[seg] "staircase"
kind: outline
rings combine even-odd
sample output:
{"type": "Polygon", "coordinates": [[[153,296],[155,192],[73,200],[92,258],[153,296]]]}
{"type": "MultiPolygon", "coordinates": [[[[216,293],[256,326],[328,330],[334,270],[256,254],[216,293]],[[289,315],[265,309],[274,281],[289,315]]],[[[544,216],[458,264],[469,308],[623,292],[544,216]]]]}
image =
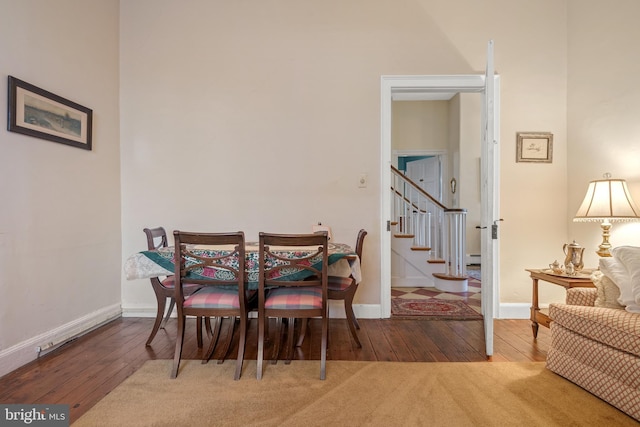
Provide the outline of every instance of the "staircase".
{"type": "Polygon", "coordinates": [[[463,292],[467,290],[467,281],[465,256],[466,250],[466,209],[449,209],[425,191],[395,167],[391,165],[392,179],[391,194],[392,206],[391,237],[392,263],[392,287],[434,287],[442,291],[453,292],[463,292]]]}

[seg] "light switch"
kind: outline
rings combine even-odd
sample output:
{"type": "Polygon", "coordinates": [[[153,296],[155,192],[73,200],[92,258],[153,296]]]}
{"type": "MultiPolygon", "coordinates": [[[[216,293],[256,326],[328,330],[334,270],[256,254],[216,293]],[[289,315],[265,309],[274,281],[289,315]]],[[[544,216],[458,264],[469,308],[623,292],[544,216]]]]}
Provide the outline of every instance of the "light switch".
{"type": "Polygon", "coordinates": [[[366,188],[367,186],[367,174],[361,174],[358,183],[358,187],[361,188],[366,188]]]}

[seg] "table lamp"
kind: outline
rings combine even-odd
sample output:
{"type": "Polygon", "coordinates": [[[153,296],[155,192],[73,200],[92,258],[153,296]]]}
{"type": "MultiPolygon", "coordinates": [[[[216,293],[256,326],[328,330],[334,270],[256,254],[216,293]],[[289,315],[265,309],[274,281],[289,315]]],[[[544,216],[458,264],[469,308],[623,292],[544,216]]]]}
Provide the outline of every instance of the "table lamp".
{"type": "Polygon", "coordinates": [[[611,257],[610,251],[611,245],[609,241],[611,222],[634,221],[640,219],[640,210],[631,197],[625,180],[619,179],[611,179],[611,175],[608,173],[604,175],[604,179],[591,181],[584,199],[573,220],[575,222],[601,222],[602,234],[602,242],[596,252],[600,257],[611,257]]]}

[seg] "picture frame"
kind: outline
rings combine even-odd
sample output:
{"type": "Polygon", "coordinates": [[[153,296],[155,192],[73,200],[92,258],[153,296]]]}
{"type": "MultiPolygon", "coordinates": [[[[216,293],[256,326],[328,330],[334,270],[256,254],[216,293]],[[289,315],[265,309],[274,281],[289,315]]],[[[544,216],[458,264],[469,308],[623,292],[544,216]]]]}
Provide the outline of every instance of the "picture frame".
{"type": "Polygon", "coordinates": [[[552,163],[553,153],[553,134],[549,132],[517,132],[516,144],[516,162],[552,163]]]}
{"type": "Polygon", "coordinates": [[[87,150],[92,150],[92,110],[81,105],[28,83],[12,76],[8,76],[8,130],[14,132],[87,150]]]}

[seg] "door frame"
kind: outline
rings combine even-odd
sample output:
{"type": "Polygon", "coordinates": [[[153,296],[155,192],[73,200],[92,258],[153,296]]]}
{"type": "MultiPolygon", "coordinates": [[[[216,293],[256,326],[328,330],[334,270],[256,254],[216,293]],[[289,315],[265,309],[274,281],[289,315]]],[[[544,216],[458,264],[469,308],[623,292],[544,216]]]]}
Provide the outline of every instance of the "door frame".
{"type": "MultiPolygon", "coordinates": [[[[391,234],[388,229],[389,217],[391,210],[391,175],[390,171],[392,151],[391,139],[392,103],[394,94],[419,93],[427,94],[450,93],[477,93],[483,95],[486,89],[485,75],[427,75],[423,76],[395,75],[395,76],[381,76],[381,144],[380,148],[381,206],[380,238],[381,248],[381,269],[380,300],[381,318],[389,318],[391,314],[391,234]]],[[[491,253],[482,253],[482,259],[491,262],[492,278],[486,278],[492,282],[490,303],[486,305],[491,308],[490,312],[483,311],[485,317],[497,318],[499,293],[498,256],[498,240],[493,245],[491,253]]],[[[495,174],[487,178],[493,190],[494,201],[499,199],[498,165],[495,163],[495,174]]],[[[493,95],[497,103],[499,99],[499,76],[494,76],[493,95]]],[[[495,116],[494,121],[494,128],[499,130],[499,117],[495,116]]],[[[484,231],[491,230],[491,223],[483,225],[484,231]]],[[[495,155],[491,162],[497,163],[499,156],[495,155]]],[[[491,217],[482,220],[492,222],[491,217]]],[[[481,156],[486,157],[486,153],[482,152],[481,156]]],[[[491,210],[496,210],[494,205],[491,210]]]]}

